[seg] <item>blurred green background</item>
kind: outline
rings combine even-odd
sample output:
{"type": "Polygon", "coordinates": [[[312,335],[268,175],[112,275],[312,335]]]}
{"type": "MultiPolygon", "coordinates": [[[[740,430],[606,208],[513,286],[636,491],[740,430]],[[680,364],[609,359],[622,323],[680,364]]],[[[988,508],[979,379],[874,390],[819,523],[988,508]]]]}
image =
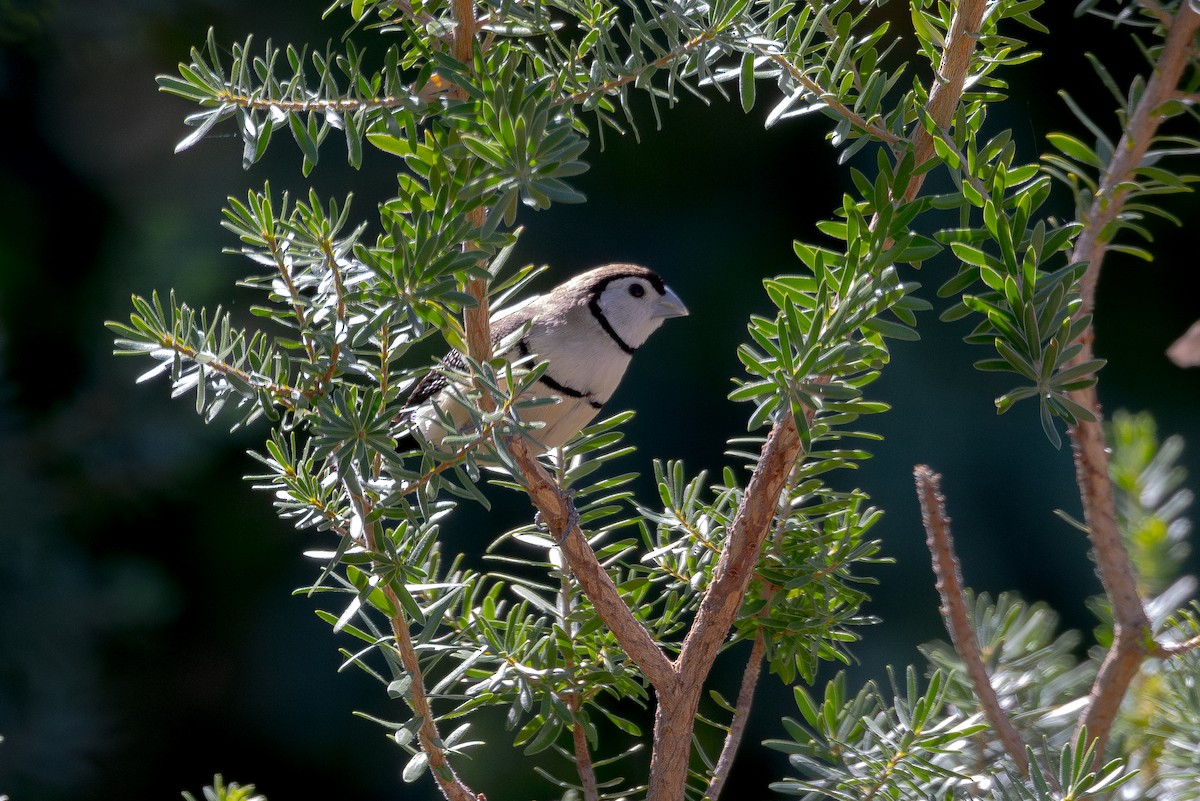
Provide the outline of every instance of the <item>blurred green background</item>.
{"type": "MultiPolygon", "coordinates": [[[[169,799],[207,784],[217,771],[273,798],[433,798],[430,780],[406,788],[399,780],[404,754],[352,709],[388,716],[383,689],[361,673],[337,673],[339,640],[314,616],[315,601],[290,595],[314,576],[301,551],[326,545],[319,535],[293,531],[241,477],[257,468],[244,452],[261,444],[264,427],[229,435],[220,423],[205,427],[187,399],[172,402],[164,382],[133,383],[149,364],[113,358],[104,320],[127,318],[130,294],[172,289],[194,306],[222,304],[243,315],[253,296],[233,286],[246,265],[221,249],[237,244],[218,224],[224,199],[263,186],[339,197],[353,191],[356,216],[370,221],[376,204],[394,192],[395,163],[375,153],[358,173],[347,169],[341,145],[331,137],[310,180],[300,177],[298,149],[278,136],[266,161],[243,173],[238,142],[228,132],[175,157],[189,105],[156,92],[154,75],[171,72],[212,25],[224,44],[253,33],[261,40],[325,43],[342,24],[322,26],[317,3],[0,0],[0,87],[5,135],[0,151],[0,737],[0,791],[19,801],[169,799]]],[[[819,239],[815,228],[850,186],[817,114],[762,130],[772,91],[762,84],[759,107],[746,116],[736,103],[685,98],[658,130],[643,98],[641,142],[609,136],[586,155],[593,168],[576,182],[590,202],[525,216],[518,260],[552,265],[547,284],[598,263],[630,259],[659,269],[693,311],[654,336],[612,403],[640,411],[627,433],[639,450],[619,467],[647,472],[651,458],[683,457],[690,471],[721,468],[725,438],[742,433],[748,409],[725,401],[748,314],[769,311],[760,279],[796,269],[790,241],[819,239]]],[[[1098,590],[1083,537],[1051,514],[1056,507],[1078,516],[1070,454],[1047,444],[1030,404],[997,418],[991,400],[1008,388],[1006,379],[976,373],[970,363],[987,355],[960,343],[969,324],[943,325],[931,313],[922,320],[923,342],[897,344],[893,363],[870,393],[895,409],[866,423],[887,437],[876,458],[837,480],[861,485],[888,514],[875,532],[896,564],[875,568],[881,583],[870,610],[885,622],[864,630],[852,681],[885,677],[884,666],[918,661],[916,644],[943,635],[911,482],[912,465],[926,461],[942,473],[968,584],[981,591],[1015,590],[1060,609],[1068,626],[1092,627],[1082,600],[1098,590]]],[[[1100,379],[1105,408],[1152,409],[1163,432],[1185,435],[1190,473],[1200,476],[1200,373],[1174,368],[1162,352],[1199,315],[1195,240],[1200,208],[1187,196],[1170,199],[1183,228],[1157,226],[1154,264],[1111,256],[1099,289],[1097,352],[1111,361],[1100,379]]],[[[1073,20],[1069,3],[1055,2],[1039,14],[1054,33],[1032,39],[1048,56],[1011,72],[1012,98],[989,124],[1013,128],[1024,160],[1037,158],[1048,130],[1080,130],[1054,92],[1065,85],[1112,131],[1110,108],[1082,54],[1096,51],[1123,81],[1140,62],[1126,36],[1099,19],[1073,20]]],[[[766,679],[730,793],[758,795],[787,768],[782,758],[755,747],[791,709],[790,691],[766,679]]],[[[463,771],[494,799],[549,794],[524,782],[528,769],[500,746],[482,751],[463,771]]],[[[493,516],[466,507],[447,527],[447,540],[478,551],[489,533],[530,513],[524,501],[498,493],[493,516]]],[[[942,259],[915,275],[928,299],[955,267],[942,259]]],[[[907,27],[907,7],[897,2],[885,8],[898,34],[907,27]]],[[[648,502],[654,490],[645,477],[636,490],[648,502]]],[[[1072,214],[1060,192],[1056,214],[1072,214]]]]}

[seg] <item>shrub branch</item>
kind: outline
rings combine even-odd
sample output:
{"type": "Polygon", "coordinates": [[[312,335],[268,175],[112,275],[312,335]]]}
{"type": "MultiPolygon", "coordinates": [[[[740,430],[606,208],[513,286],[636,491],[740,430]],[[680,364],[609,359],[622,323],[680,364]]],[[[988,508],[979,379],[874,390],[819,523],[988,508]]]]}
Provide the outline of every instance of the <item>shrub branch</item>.
{"type": "MultiPolygon", "coordinates": [[[[964,89],[977,36],[988,4],[983,0],[962,0],[958,5],[952,18],[941,60],[929,94],[926,110],[941,130],[949,130],[964,89]]],[[[914,164],[919,166],[935,155],[934,136],[919,125],[913,138],[914,164]]],[[[915,199],[923,181],[923,172],[911,179],[904,196],[905,202],[915,199]]]]}
{"type": "MultiPolygon", "coordinates": [[[[1137,592],[1136,579],[1119,531],[1100,405],[1095,385],[1069,393],[1071,398],[1093,414],[1095,420],[1078,422],[1070,430],[1085,521],[1096,556],[1097,570],[1114,615],[1114,639],[1091,688],[1089,708],[1078,724],[1098,740],[1097,754],[1102,752],[1121,703],[1144,658],[1153,647],[1151,625],[1137,592]]],[[[1168,23],[1167,38],[1152,75],[1133,112],[1103,176],[1090,208],[1084,213],[1083,229],[1072,253],[1072,261],[1088,263],[1082,282],[1080,316],[1092,313],[1101,265],[1112,240],[1111,225],[1123,212],[1135,171],[1141,165],[1162,120],[1161,107],[1172,98],[1191,56],[1193,44],[1200,25],[1200,15],[1185,1],[1168,23]]],[[[1071,364],[1081,364],[1093,359],[1094,329],[1090,323],[1080,335],[1081,350],[1071,364]]]]}
{"type": "MultiPolygon", "coordinates": [[[[429,768],[447,801],[477,801],[477,796],[457,776],[448,762],[425,689],[423,672],[411,636],[407,620],[399,599],[386,575],[382,575],[377,564],[375,574],[383,579],[380,586],[391,608],[389,618],[397,653],[404,668],[411,678],[407,699],[415,715],[421,722],[417,732],[418,743],[428,759],[429,768]]],[[[380,553],[376,524],[370,517],[370,502],[351,481],[342,480],[362,527],[365,544],[372,553],[380,553]]]]}
{"type": "Polygon", "coordinates": [[[974,632],[971,627],[967,605],[965,601],[960,563],[955,552],[953,539],[940,485],[941,476],[923,464],[913,469],[916,487],[938,592],[941,599],[940,611],[956,651],[962,660],[982,709],[1001,741],[1004,748],[1025,777],[1030,773],[1025,744],[1004,711],[986,670],[974,632]]]}
{"type": "Polygon", "coordinates": [[[705,801],[716,801],[720,795],[732,766],[737,751],[744,736],[761,670],[765,648],[765,641],[763,631],[760,627],[756,636],[744,671],[735,706],[735,711],[720,754],[704,797],[705,801]]]}

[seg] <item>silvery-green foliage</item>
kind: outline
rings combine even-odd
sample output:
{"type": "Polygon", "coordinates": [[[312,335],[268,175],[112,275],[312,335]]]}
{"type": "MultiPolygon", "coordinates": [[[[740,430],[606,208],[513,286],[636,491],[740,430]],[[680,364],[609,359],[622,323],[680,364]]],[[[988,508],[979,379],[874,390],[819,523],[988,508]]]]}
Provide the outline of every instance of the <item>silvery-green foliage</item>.
{"type": "MultiPolygon", "coordinates": [[[[1070,425],[1093,417],[1069,395],[1094,383],[1100,360],[1073,363],[1088,316],[1079,314],[1082,266],[1069,258],[1083,221],[1057,221],[1045,211],[1054,176],[1069,182],[1081,209],[1112,146],[1086,117],[1096,148],[1067,133],[1050,137],[1060,154],[1036,163],[1018,154],[1011,132],[987,125],[988,109],[1006,99],[1004,71],[1037,57],[1017,35],[1044,30],[1034,17],[1041,0],[989,1],[950,123],[933,118],[930,93],[959,2],[914,0],[909,7],[915,43],[903,44],[872,2],[754,0],[475,2],[480,35],[466,64],[450,54],[455,25],[451,3],[339,0],[328,11],[352,29],[323,49],[247,41],[225,48],[211,35],[160,87],[199,106],[180,150],[231,124],[243,142],[243,164],[255,164],[280,133],[299,147],[306,176],[337,138],[356,168],[368,146],[397,159],[396,194],[367,202],[372,220],[353,218],[350,200],[294,199],[265,190],[229,200],[224,219],[249,265],[241,283],[261,292],[263,329],[238,329],[228,314],[195,310],[174,297],[135,298],[129,323],[112,323],[121,353],[149,356],[177,395],[192,394],[203,418],[269,425],[254,485],[270,494],[278,515],[317,537],[317,577],[307,591],[329,600],[321,615],[341,637],[345,664],[377,677],[397,706],[381,725],[409,756],[403,778],[414,781],[428,768],[409,701],[418,688],[429,698],[451,763],[476,744],[469,725],[477,710],[499,708],[517,747],[564,758],[538,770],[562,794],[578,791],[572,734],[582,732],[606,796],[637,791],[621,760],[646,741],[631,709],[651,703],[648,683],[571,579],[546,531],[532,522],[493,536],[487,571],[468,568],[445,533],[459,500],[490,504],[488,484],[520,491],[523,479],[508,449],[512,437],[536,437],[519,394],[545,370],[463,359],[463,373],[413,357],[428,339],[465,352],[469,282],[483,280],[494,306],[520,298],[537,270],[508,264],[521,213],[585,199],[571,181],[585,170],[591,121],[599,137],[636,130],[646,106],[656,120],[684,93],[735,95],[750,110],[773,84],[768,125],[819,113],[853,187],[808,241],[796,241],[794,269],[763,282],[771,312],[750,318],[731,399],[746,403],[748,437],[730,438],[731,466],[716,481],[675,461],[654,464],[658,501],[634,500],[620,413],[585,429],[552,464],[558,484],[573,493],[582,530],[634,617],[667,653],[678,652],[746,492],[740,468],[758,463],[762,431],[789,414],[796,422],[804,454],[789,476],[730,642],[761,639],[770,669],[785,681],[812,684],[822,661],[850,662],[868,593],[862,567],[881,559],[871,529],[881,514],[860,491],[834,488],[826,475],[868,457],[878,437],[862,426],[886,407],[866,394],[889,360],[889,339],[915,340],[924,301],[913,272],[937,258],[952,266],[938,293],[959,300],[944,317],[976,320],[968,339],[996,350],[976,366],[1012,374],[1018,384],[995,401],[999,411],[1036,397],[1045,434],[1057,444],[1056,417],[1070,425]],[[407,391],[431,369],[445,372],[468,411],[468,425],[439,449],[395,450],[407,391]],[[421,688],[394,646],[394,621],[406,622],[421,669],[421,688]],[[932,171],[954,187],[940,195],[916,190],[932,171]],[[932,144],[918,164],[917,140],[932,144]]],[[[1095,668],[1042,605],[979,596],[972,619],[1002,701],[1014,707],[1035,768],[1027,780],[997,748],[952,651],[930,645],[928,682],[911,668],[889,701],[874,684],[851,696],[841,676],[817,691],[795,688],[801,721],[785,720],[781,748],[798,771],[775,788],[816,798],[1059,798],[1106,792],[1129,777],[1120,761],[1094,768],[1088,742],[1067,736],[1070,715],[1095,668]]],[[[1177,745],[1197,695],[1184,672],[1154,674],[1159,712],[1141,768],[1154,756],[1152,791],[1165,798],[1200,770],[1177,745]]],[[[1162,489],[1155,504],[1122,506],[1134,538],[1158,543],[1168,601],[1181,549],[1181,505],[1168,454],[1133,462],[1127,473],[1162,489]]],[[[1139,172],[1138,201],[1187,184],[1161,167],[1161,158],[1195,148],[1183,139],[1163,141],[1139,172]]],[[[702,796],[716,760],[697,744],[688,797],[702,796]]],[[[1165,603],[1159,620],[1186,639],[1197,618],[1165,603]]],[[[711,727],[727,728],[732,705],[716,695],[711,727]]],[[[1117,227],[1136,230],[1137,204],[1117,227]]],[[[1164,112],[1195,114],[1184,102],[1164,112]]]]}

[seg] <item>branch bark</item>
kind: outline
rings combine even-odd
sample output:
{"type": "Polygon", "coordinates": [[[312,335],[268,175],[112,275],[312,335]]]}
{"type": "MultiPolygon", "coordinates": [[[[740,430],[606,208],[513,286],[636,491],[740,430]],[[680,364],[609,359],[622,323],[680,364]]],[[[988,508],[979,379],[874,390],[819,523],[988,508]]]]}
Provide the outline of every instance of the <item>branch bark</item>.
{"type": "Polygon", "coordinates": [[[1029,766],[1024,743],[1004,711],[986,670],[975,635],[971,627],[969,614],[964,597],[960,562],[955,553],[949,518],[946,514],[940,486],[941,476],[923,464],[913,469],[916,487],[938,592],[941,599],[941,613],[955,649],[962,660],[983,710],[1005,749],[1025,777],[1029,775],[1029,766]]]}
{"type": "MultiPolygon", "coordinates": [[[[492,358],[492,346],[490,330],[490,314],[487,291],[488,284],[485,278],[475,278],[468,281],[465,290],[475,301],[475,306],[465,312],[464,324],[469,353],[478,363],[492,358]]],[[[473,0],[452,0],[452,9],[456,25],[454,31],[452,46],[453,57],[469,69],[474,61],[475,41],[477,30],[473,0]]],[[[486,219],[486,209],[481,206],[468,212],[468,217],[473,226],[481,229],[486,219]]],[[[454,96],[464,100],[467,96],[466,90],[454,85],[450,93],[454,96]]],[[[483,392],[483,406],[490,406],[490,398],[483,392]]]]}
{"type": "Polygon", "coordinates": [[[802,448],[795,421],[790,412],[776,422],[768,436],[758,463],[748,483],[711,581],[674,665],[678,675],[674,691],[668,695],[660,694],[660,703],[656,712],[647,801],[664,801],[678,798],[685,784],[691,749],[691,735],[704,682],[736,616],[774,517],[781,492],[802,448]]]}
{"type": "Polygon", "coordinates": [[[735,706],[735,712],[707,790],[704,797],[705,801],[717,801],[727,779],[739,746],[744,737],[746,726],[748,722],[756,688],[760,676],[765,647],[765,640],[761,628],[755,639],[743,676],[735,706]]]}
{"type": "MultiPolygon", "coordinates": [[[[581,783],[583,801],[599,801],[599,789],[586,735],[582,724],[576,722],[572,727],[572,733],[573,745],[578,775],[581,783]]],[[[573,712],[579,712],[579,704],[577,700],[570,706],[573,712]]]]}
{"type": "MultiPolygon", "coordinates": [[[[411,681],[407,700],[415,717],[421,721],[417,736],[421,750],[427,757],[430,771],[443,795],[449,801],[480,801],[484,796],[478,796],[459,779],[448,762],[425,689],[423,673],[400,600],[385,576],[381,576],[380,587],[393,611],[389,618],[397,654],[411,681]]],[[[376,524],[370,520],[371,506],[358,487],[343,479],[346,490],[361,525],[366,546],[373,553],[379,553],[376,524]]]]}
{"type": "MultiPolygon", "coordinates": [[[[975,37],[979,31],[987,4],[984,0],[961,0],[954,13],[946,39],[946,44],[930,94],[926,110],[941,129],[948,130],[964,89],[975,44],[975,37]]],[[[918,125],[913,139],[914,163],[919,166],[935,154],[933,135],[918,125]]],[[[904,195],[905,202],[914,200],[925,178],[923,174],[911,179],[904,195]]]]}
{"type": "MultiPolygon", "coordinates": [[[[1085,521],[1094,550],[1101,583],[1112,605],[1114,617],[1114,640],[1091,688],[1089,708],[1079,722],[1098,742],[1097,755],[1102,753],[1120,705],[1134,676],[1152,646],[1151,625],[1138,595],[1135,577],[1118,529],[1112,483],[1109,474],[1108,455],[1096,385],[1070,393],[1072,399],[1094,414],[1095,421],[1082,421],[1070,429],[1085,521]]],[[[1095,292],[1103,260],[1113,236],[1111,225],[1123,211],[1135,170],[1141,165],[1162,120],[1160,108],[1173,97],[1190,58],[1200,22],[1200,15],[1185,1],[1169,23],[1166,41],[1152,75],[1130,118],[1101,181],[1092,205],[1083,215],[1084,228],[1072,253],[1072,261],[1088,263],[1082,282],[1080,315],[1090,314],[1094,308],[1095,292]]],[[[1080,337],[1081,350],[1071,364],[1080,364],[1094,357],[1094,328],[1089,324],[1080,337]]]]}
{"type": "Polygon", "coordinates": [[[659,695],[672,692],[678,680],[672,664],[622,599],[607,572],[599,562],[579,526],[571,497],[560,488],[541,463],[534,458],[523,440],[515,437],[509,444],[510,452],[520,469],[527,493],[549,530],[562,538],[561,551],[580,587],[630,658],[646,676],[659,695]]]}
{"type": "MultiPolygon", "coordinates": [[[[561,697],[575,717],[571,727],[576,771],[579,778],[584,801],[599,801],[599,789],[594,766],[589,749],[587,734],[579,716],[584,704],[582,689],[576,685],[575,689],[561,697]]],[[[578,624],[571,621],[570,617],[575,589],[572,579],[564,573],[560,578],[559,605],[560,622],[568,636],[573,642],[578,634],[578,624]]],[[[565,663],[566,668],[570,673],[577,668],[573,658],[568,658],[565,663]]]]}

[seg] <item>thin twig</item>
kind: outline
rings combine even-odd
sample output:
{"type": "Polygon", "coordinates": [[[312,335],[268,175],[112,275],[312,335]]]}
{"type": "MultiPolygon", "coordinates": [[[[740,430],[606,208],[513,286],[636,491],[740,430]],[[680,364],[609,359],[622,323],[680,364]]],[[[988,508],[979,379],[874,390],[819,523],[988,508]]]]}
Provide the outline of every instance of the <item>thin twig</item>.
{"type": "MultiPolygon", "coordinates": [[[[1118,527],[1108,456],[1097,389],[1093,386],[1070,393],[1070,398],[1094,414],[1094,421],[1081,421],[1070,429],[1084,514],[1101,582],[1112,606],[1114,618],[1114,639],[1091,688],[1089,706],[1078,725],[1098,740],[1097,757],[1101,755],[1121,703],[1146,654],[1152,648],[1151,625],[1138,594],[1134,576],[1118,527]]],[[[1191,58],[1191,50],[1200,22],[1200,15],[1184,2],[1168,26],[1166,41],[1154,70],[1126,126],[1089,209],[1083,215],[1084,228],[1072,253],[1072,261],[1088,263],[1082,280],[1080,316],[1093,312],[1096,287],[1104,257],[1111,242],[1110,224],[1124,211],[1134,171],[1140,166],[1162,120],[1160,109],[1172,97],[1191,58]]],[[[1093,359],[1094,330],[1090,323],[1080,336],[1081,350],[1071,363],[1078,364],[1093,359]]]]}
{"type": "Polygon", "coordinates": [[[705,801],[717,801],[727,779],[739,746],[744,737],[757,684],[760,676],[765,648],[765,640],[761,627],[757,633],[744,672],[735,707],[735,711],[721,751],[704,797],[705,801]]]}
{"type": "MultiPolygon", "coordinates": [[[[210,371],[227,376],[231,375],[254,388],[266,390],[276,404],[285,409],[295,409],[297,400],[302,397],[310,399],[320,393],[316,389],[300,390],[292,386],[271,381],[263,376],[242,370],[222,360],[211,358],[206,354],[202,357],[202,352],[184,342],[172,335],[162,335],[158,337],[158,346],[174,351],[182,357],[201,367],[205,371],[210,371]]],[[[200,380],[206,379],[202,375],[200,380]]]]}
{"type": "Polygon", "coordinates": [[[495,430],[508,420],[514,404],[520,399],[517,394],[509,394],[497,408],[490,392],[484,391],[479,398],[479,407],[486,407],[491,411],[499,410],[500,414],[495,415],[481,427],[477,429],[475,437],[444,458],[424,473],[404,485],[400,492],[401,495],[410,495],[422,488],[444,472],[462,463],[473,453],[488,445],[495,430]]]}
{"type": "Polygon", "coordinates": [[[555,105],[578,104],[585,102],[595,95],[606,94],[613,92],[625,85],[634,82],[647,72],[663,68],[700,46],[715,39],[716,34],[712,31],[704,31],[676,48],[668,51],[654,61],[646,64],[624,75],[555,101],[555,105]]]}
{"type": "Polygon", "coordinates": [[[1184,641],[1172,643],[1156,643],[1151,655],[1159,658],[1168,659],[1180,656],[1185,654],[1200,647],[1200,636],[1196,636],[1184,641]]]}
{"type": "Polygon", "coordinates": [[[857,128],[892,146],[899,144],[903,138],[859,115],[840,101],[837,96],[823,87],[807,75],[783,54],[771,51],[760,45],[755,48],[760,55],[767,58],[785,70],[791,78],[807,92],[818,98],[837,114],[847,120],[857,128]]]}
{"type": "Polygon", "coordinates": [[[336,373],[340,356],[340,343],[345,333],[345,325],[347,310],[343,280],[331,242],[326,238],[321,244],[321,250],[332,276],[336,295],[335,320],[331,347],[329,353],[329,365],[322,375],[317,378],[314,387],[318,394],[323,394],[323,387],[329,383],[336,373]]]}
{"type": "Polygon", "coordinates": [[[940,486],[940,476],[925,465],[918,465],[913,471],[938,593],[941,599],[941,612],[952,642],[965,667],[983,711],[1000,739],[1005,750],[1017,765],[1023,776],[1029,776],[1029,766],[1024,743],[1004,711],[986,670],[976,638],[970,624],[969,613],[964,597],[960,562],[955,553],[949,518],[946,514],[940,486]]]}
{"type": "Polygon", "coordinates": [[[264,227],[260,234],[268,243],[270,253],[282,280],[288,292],[306,353],[311,363],[316,361],[315,345],[311,334],[308,330],[309,324],[305,308],[305,303],[293,280],[290,262],[286,257],[286,253],[274,231],[264,227]]]}
{"type": "Polygon", "coordinates": [[[432,23],[436,23],[437,19],[427,12],[423,10],[418,12],[413,7],[409,0],[397,0],[396,5],[403,13],[407,17],[414,22],[424,25],[428,25],[432,23]]]}
{"type": "MultiPolygon", "coordinates": [[[[411,681],[407,699],[415,717],[421,721],[417,734],[418,743],[428,759],[429,769],[447,801],[477,801],[477,797],[457,776],[448,762],[425,689],[423,673],[400,601],[387,578],[379,584],[393,612],[389,618],[398,656],[411,681]]],[[[371,505],[350,483],[342,480],[362,528],[365,544],[371,552],[378,553],[378,535],[375,522],[370,519],[371,505]]]]}
{"type": "MultiPolygon", "coordinates": [[[[572,736],[576,768],[581,784],[584,801],[599,801],[599,792],[597,780],[588,745],[586,734],[581,723],[575,721],[572,725],[572,736]]],[[[579,702],[577,696],[573,696],[568,705],[573,713],[579,713],[579,702]]]]}
{"type": "Polygon", "coordinates": [[[219,90],[214,93],[214,99],[224,106],[263,111],[278,110],[299,114],[308,112],[348,114],[363,110],[403,108],[410,107],[417,93],[366,98],[316,98],[299,100],[257,95],[252,96],[226,90],[219,90]]]}
{"type": "MultiPolygon", "coordinates": [[[[584,690],[573,674],[577,668],[572,652],[564,656],[564,668],[571,681],[572,689],[560,696],[573,715],[571,727],[575,766],[585,801],[599,801],[599,790],[585,729],[579,717],[584,704],[583,696],[584,690]]],[[[560,589],[558,595],[558,610],[559,624],[574,648],[579,625],[571,620],[571,616],[575,587],[569,575],[564,572],[560,578],[560,589]]]]}

